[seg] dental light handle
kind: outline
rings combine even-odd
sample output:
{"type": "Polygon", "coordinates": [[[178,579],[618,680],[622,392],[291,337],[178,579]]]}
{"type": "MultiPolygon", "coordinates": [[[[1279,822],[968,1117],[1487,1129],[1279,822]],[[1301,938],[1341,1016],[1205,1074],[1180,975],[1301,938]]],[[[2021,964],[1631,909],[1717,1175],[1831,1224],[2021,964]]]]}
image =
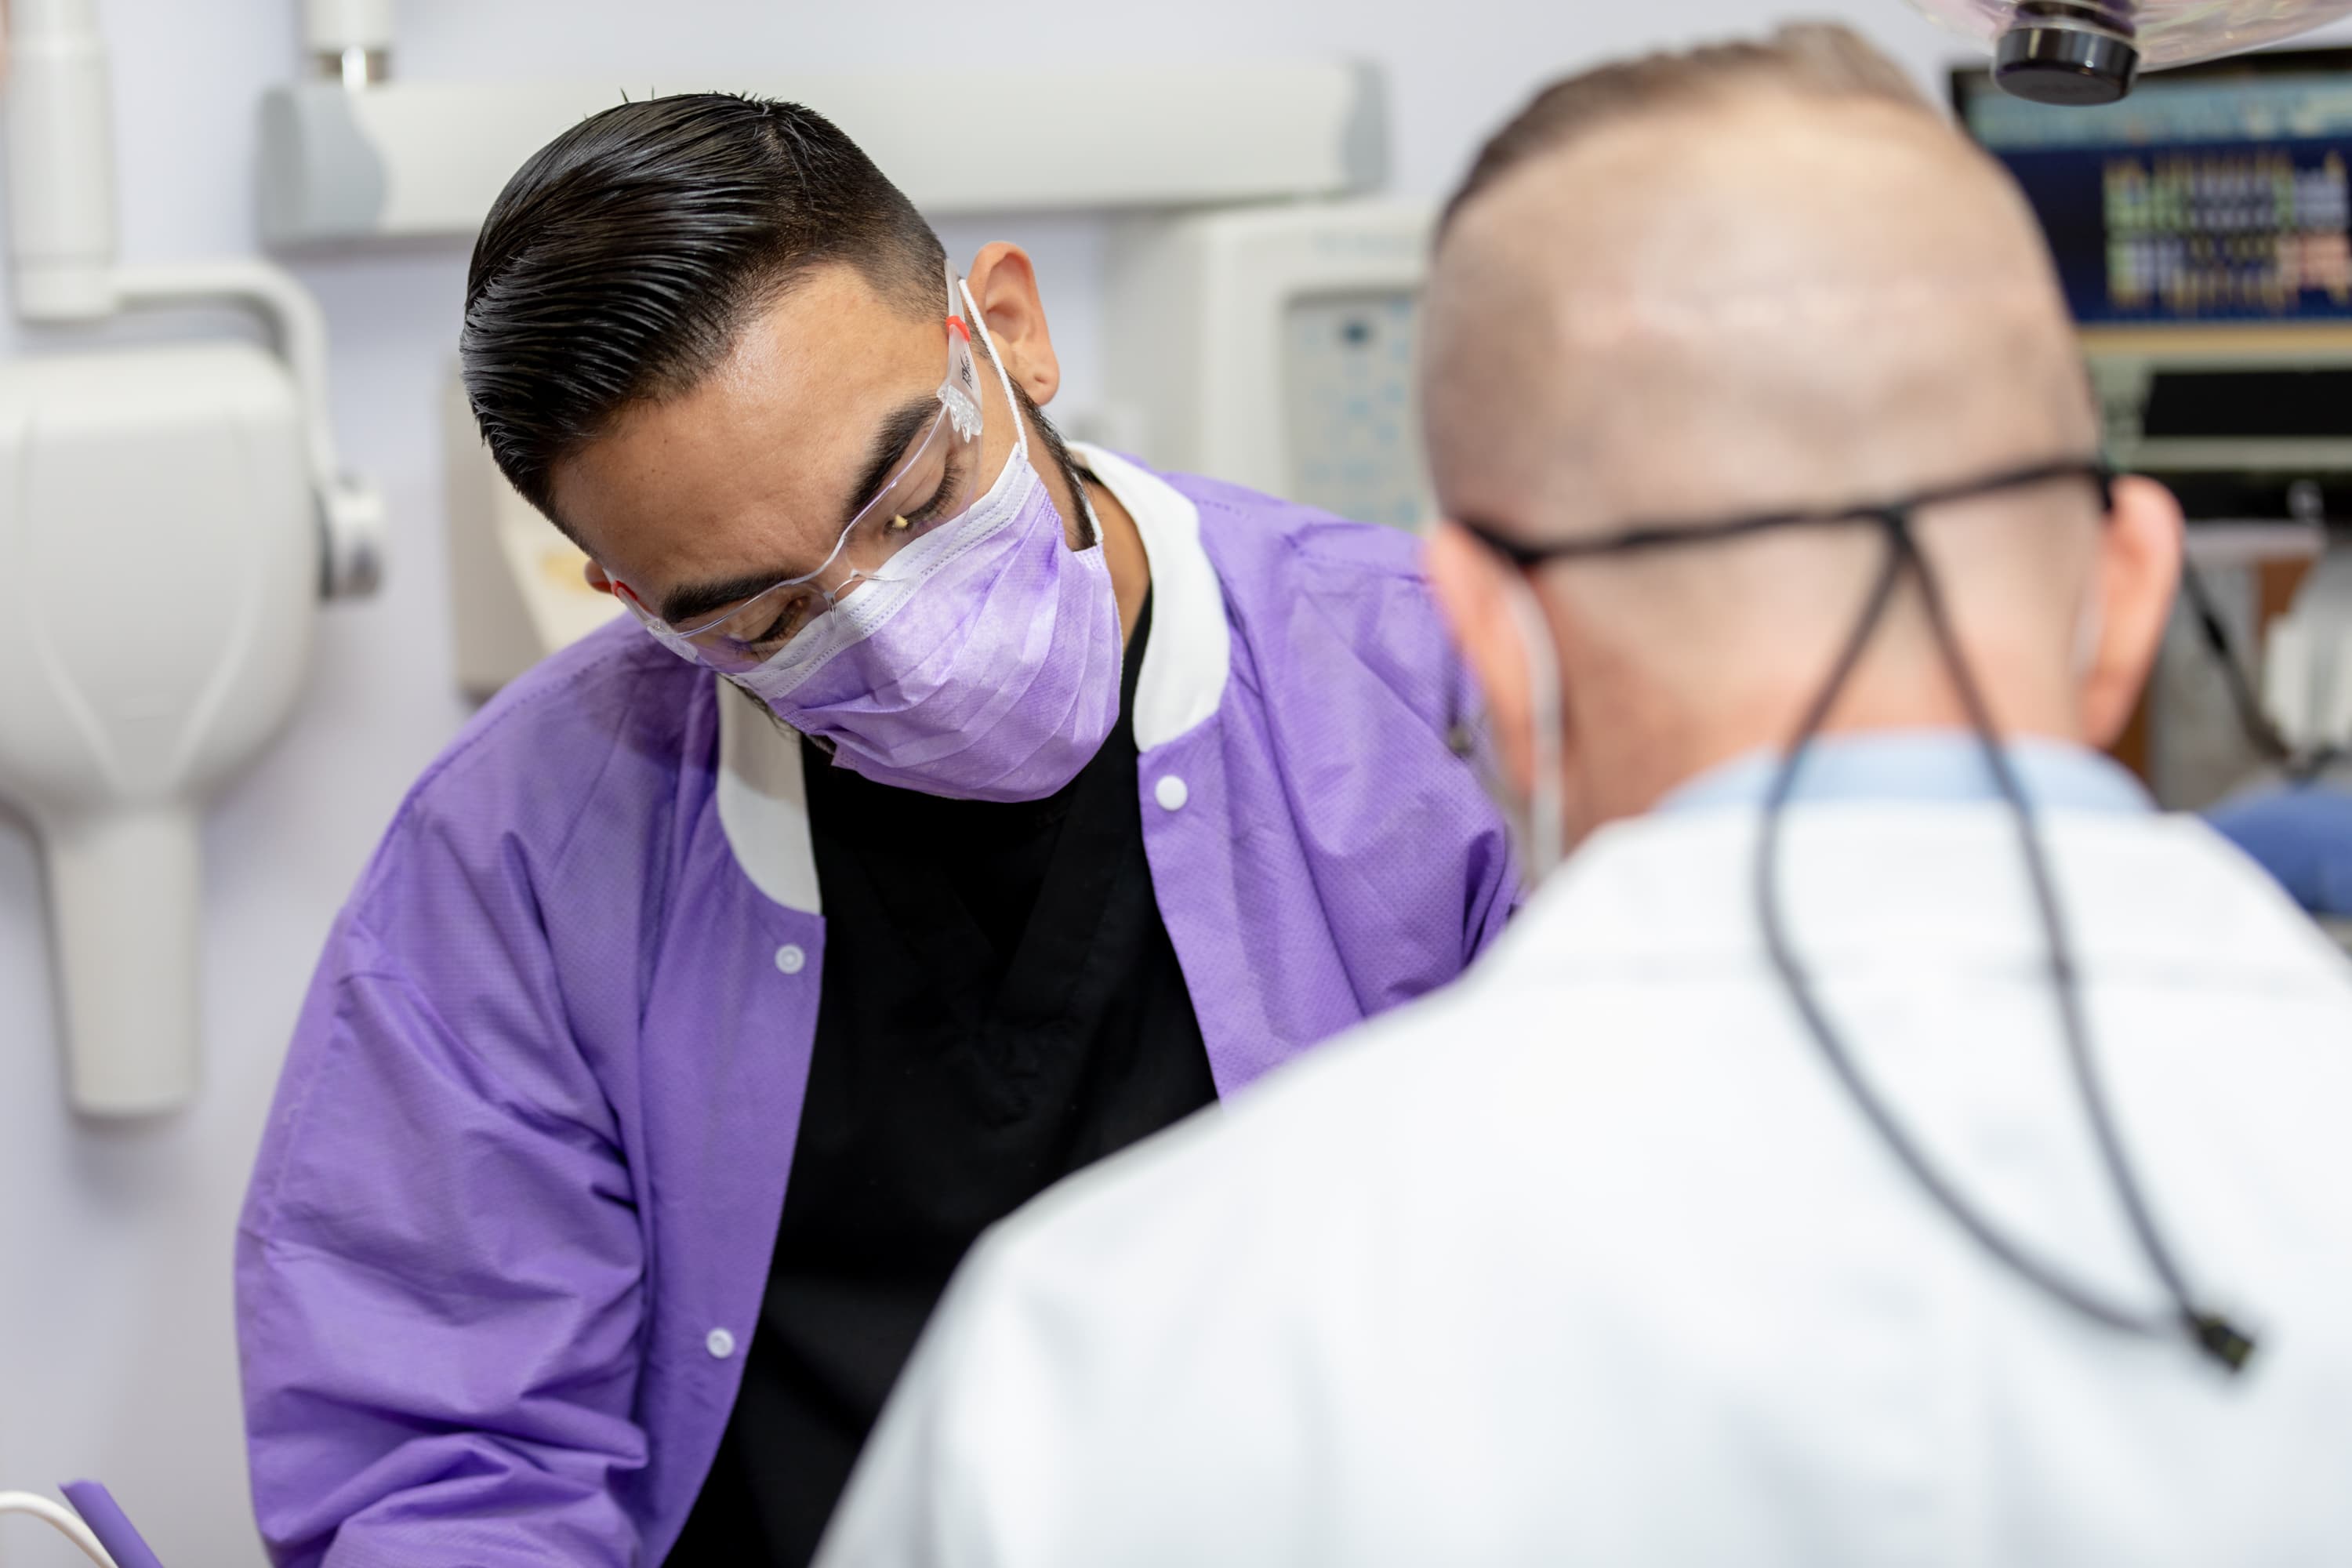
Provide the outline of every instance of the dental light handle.
{"type": "Polygon", "coordinates": [[[1990,45],[1992,79],[2006,91],[2032,101],[2080,107],[2112,103],[2128,95],[2140,73],[2239,53],[2297,36],[2352,13],[2352,0],[1908,0],[1911,6],[1947,30],[1990,45]]]}
{"type": "Polygon", "coordinates": [[[40,1520],[53,1527],[100,1568],[122,1568],[86,1522],[74,1511],[48,1499],[33,1493],[0,1491],[0,1516],[17,1513],[40,1520]]]}

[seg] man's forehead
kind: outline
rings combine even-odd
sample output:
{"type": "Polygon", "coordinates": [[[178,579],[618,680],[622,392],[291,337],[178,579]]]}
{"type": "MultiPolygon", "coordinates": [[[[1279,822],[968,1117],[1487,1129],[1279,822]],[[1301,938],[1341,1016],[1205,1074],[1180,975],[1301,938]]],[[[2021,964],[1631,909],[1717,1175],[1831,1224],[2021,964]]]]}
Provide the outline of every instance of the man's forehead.
{"type": "Polygon", "coordinates": [[[598,558],[647,576],[727,570],[739,556],[754,555],[839,523],[836,512],[864,471],[877,428],[910,396],[928,393],[944,362],[945,337],[935,322],[915,320],[878,293],[854,268],[828,265],[809,270],[753,308],[718,363],[693,385],[628,407],[605,432],[554,468],[556,507],[598,558]]]}
{"type": "Polygon", "coordinates": [[[889,363],[889,345],[917,323],[847,264],[824,264],[795,272],[753,306],[713,375],[733,382],[739,391],[769,400],[793,395],[823,397],[828,388],[889,363]]]}

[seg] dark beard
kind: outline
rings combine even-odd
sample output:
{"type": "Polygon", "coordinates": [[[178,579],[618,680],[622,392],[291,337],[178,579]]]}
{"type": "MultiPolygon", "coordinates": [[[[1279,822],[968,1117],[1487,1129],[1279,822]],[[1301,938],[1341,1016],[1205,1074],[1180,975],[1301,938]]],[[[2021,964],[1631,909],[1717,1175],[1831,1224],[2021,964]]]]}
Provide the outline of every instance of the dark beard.
{"type": "Polygon", "coordinates": [[[1091,511],[1086,501],[1085,481],[1091,477],[1077,464],[1053,422],[1017,381],[1006,376],[1006,384],[1010,386],[1018,413],[1030,422],[1051,461],[1065,479],[1079,514],[1074,521],[1081,539],[1079,549],[1089,548],[1099,542],[1091,511]]]}

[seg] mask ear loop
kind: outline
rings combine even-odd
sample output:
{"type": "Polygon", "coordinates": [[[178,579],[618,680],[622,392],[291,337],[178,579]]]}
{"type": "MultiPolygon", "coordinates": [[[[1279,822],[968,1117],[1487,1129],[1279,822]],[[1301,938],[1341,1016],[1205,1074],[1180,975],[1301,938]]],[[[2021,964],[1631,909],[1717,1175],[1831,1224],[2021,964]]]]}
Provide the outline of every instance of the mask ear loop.
{"type": "Polygon", "coordinates": [[[1881,624],[1906,573],[1916,575],[1930,626],[2000,792],[2013,816],[2050,955],[2050,967],[2073,1077],[2113,1185],[2141,1249],[2176,1306],[2179,1325],[2208,1356],[2232,1373],[2242,1369],[2255,1348],[2252,1339],[2218,1313],[2197,1309],[2168,1247],[2163,1243],[2122,1147],[2092,1053],[2079,991],[2079,972],[2064,928],[2039,826],[1958,643],[1932,571],[1917,544],[1907,509],[1871,514],[1887,534],[1888,552],[1861,619],[1801,724],[1769,792],[1759,830],[1754,893],[1767,957],[1833,1072],[1885,1144],[1935,1202],[1984,1248],[2005,1266],[2087,1318],[2118,1330],[2156,1337],[2166,1332],[2162,1322],[2102,1300],[2016,1246],[1992,1226],[1931,1164],[1865,1080],[1821,1005],[1789,941],[1776,890],[1784,817],[1802,763],[1881,624]]]}
{"type": "MultiPolygon", "coordinates": [[[[977,339],[981,350],[998,374],[1009,415],[1014,425],[1016,439],[1008,465],[1013,461],[1029,461],[1028,426],[1003,362],[987,335],[973,297],[970,294],[968,281],[956,279],[953,292],[960,294],[969,313],[968,342],[977,339]]],[[[1083,516],[1085,542],[1080,553],[1101,543],[1102,531],[1087,489],[1073,475],[1071,484],[1083,516]]],[[[1094,557],[1095,563],[1108,567],[1104,557],[1094,557]]]]}
{"type": "Polygon", "coordinates": [[[1561,701],[1557,648],[1534,589],[1523,572],[1507,571],[1504,573],[1506,604],[1519,637],[1528,672],[1530,711],[1531,774],[1521,847],[1528,885],[1532,889],[1564,860],[1564,797],[1561,701]]]}
{"type": "Polygon", "coordinates": [[[998,374],[1010,418],[1013,424],[1016,438],[1009,461],[1026,461],[1028,457],[1028,431],[1006,370],[988,334],[967,280],[957,279],[954,289],[964,303],[969,335],[998,374]]]}

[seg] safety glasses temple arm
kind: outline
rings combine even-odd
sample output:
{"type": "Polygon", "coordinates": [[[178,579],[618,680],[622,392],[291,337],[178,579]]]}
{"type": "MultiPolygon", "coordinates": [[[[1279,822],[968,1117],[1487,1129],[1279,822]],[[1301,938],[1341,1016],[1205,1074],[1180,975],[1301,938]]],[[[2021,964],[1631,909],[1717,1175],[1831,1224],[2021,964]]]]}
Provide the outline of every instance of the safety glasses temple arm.
{"type": "Polygon", "coordinates": [[[1593,557],[1718,542],[1786,527],[1875,521],[1909,515],[1926,507],[2067,479],[2085,479],[2096,484],[2103,513],[2112,510],[2114,472],[2099,458],[2071,458],[2042,462],[1939,487],[1891,501],[1761,514],[1701,522],[1643,524],[1610,534],[1537,544],[1513,540],[1488,523],[1465,517],[1455,524],[1522,569],[1554,561],[1593,557]]]}

